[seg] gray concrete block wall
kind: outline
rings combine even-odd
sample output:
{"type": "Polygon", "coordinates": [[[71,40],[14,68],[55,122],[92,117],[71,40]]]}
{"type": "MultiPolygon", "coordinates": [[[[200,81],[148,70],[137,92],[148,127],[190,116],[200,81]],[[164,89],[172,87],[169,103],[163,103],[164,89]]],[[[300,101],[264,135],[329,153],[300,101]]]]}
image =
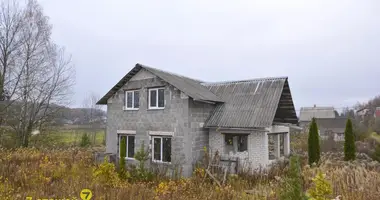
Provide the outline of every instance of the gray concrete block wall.
{"type": "Polygon", "coordinates": [[[180,97],[181,92],[172,86],[156,77],[147,79],[132,81],[129,82],[118,91],[114,96],[109,99],[107,107],[107,145],[106,149],[107,153],[118,153],[118,145],[117,130],[136,130],[135,141],[135,153],[140,147],[143,140],[146,148],[150,145],[150,140],[149,131],[175,132],[172,141],[172,163],[181,163],[191,159],[190,156],[186,156],[185,147],[185,143],[188,139],[189,126],[189,99],[184,99],[180,97]],[[152,87],[161,87],[165,87],[165,109],[159,110],[148,110],[148,89],[152,87]],[[140,106],[139,110],[123,110],[124,102],[124,90],[134,90],[136,89],[140,90],[140,106]]]}
{"type": "Polygon", "coordinates": [[[204,155],[204,147],[209,148],[209,129],[203,127],[205,122],[212,112],[215,106],[214,104],[204,103],[205,102],[193,101],[191,98],[189,101],[189,116],[190,122],[189,126],[190,130],[191,144],[189,151],[189,154],[191,154],[193,159],[193,164],[199,161],[201,161],[204,155]]]}

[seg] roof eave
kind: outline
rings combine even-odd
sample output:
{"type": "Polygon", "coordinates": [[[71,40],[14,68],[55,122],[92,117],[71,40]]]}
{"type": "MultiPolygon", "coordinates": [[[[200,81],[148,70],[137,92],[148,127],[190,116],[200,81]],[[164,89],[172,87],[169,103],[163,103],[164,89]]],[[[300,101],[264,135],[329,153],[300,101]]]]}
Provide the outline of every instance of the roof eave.
{"type": "Polygon", "coordinates": [[[133,76],[139,71],[141,70],[142,66],[141,64],[137,63],[133,69],[131,70],[125,75],[109,90],[96,104],[97,105],[106,105],[109,98],[113,96],[122,86],[123,85],[133,76]],[[119,85],[119,89],[118,87],[119,85]]]}
{"type": "Polygon", "coordinates": [[[98,105],[107,105],[107,102],[102,101],[102,99],[100,100],[95,104],[98,105]]]}
{"type": "Polygon", "coordinates": [[[265,127],[235,127],[219,126],[206,126],[208,125],[204,126],[204,128],[214,128],[218,130],[228,130],[226,129],[231,130],[265,130],[265,127]]]}
{"type": "Polygon", "coordinates": [[[194,99],[193,97],[194,102],[195,101],[211,104],[221,103],[225,103],[222,101],[212,101],[200,99],[194,99]]]}

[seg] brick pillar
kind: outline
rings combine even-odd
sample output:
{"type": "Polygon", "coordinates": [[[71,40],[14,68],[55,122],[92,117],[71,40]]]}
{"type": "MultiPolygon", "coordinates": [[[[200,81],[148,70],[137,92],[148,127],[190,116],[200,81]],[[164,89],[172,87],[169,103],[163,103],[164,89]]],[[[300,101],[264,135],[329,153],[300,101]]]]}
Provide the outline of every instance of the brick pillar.
{"type": "Polygon", "coordinates": [[[288,131],[285,135],[284,133],[284,155],[287,156],[290,154],[290,135],[288,131]]]}
{"type": "Polygon", "coordinates": [[[235,153],[238,151],[238,138],[239,137],[235,136],[233,138],[233,149],[235,153]]]}

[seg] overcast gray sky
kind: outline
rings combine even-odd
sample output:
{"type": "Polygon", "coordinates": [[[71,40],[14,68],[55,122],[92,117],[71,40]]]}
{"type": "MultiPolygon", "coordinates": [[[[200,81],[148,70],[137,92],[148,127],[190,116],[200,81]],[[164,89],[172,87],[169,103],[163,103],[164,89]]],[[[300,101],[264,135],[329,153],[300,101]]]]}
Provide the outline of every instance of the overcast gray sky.
{"type": "Polygon", "coordinates": [[[293,98],[297,109],[303,106],[319,105],[340,107],[349,106],[359,101],[365,101],[380,94],[380,55],[380,0],[321,0],[315,1],[293,0],[232,0],[137,0],[40,0],[53,25],[53,38],[57,43],[66,47],[67,51],[71,53],[77,70],[74,102],[73,106],[80,106],[86,95],[91,91],[103,95],[138,62],[144,64],[207,81],[217,81],[247,79],[271,76],[288,76],[293,98]]]}

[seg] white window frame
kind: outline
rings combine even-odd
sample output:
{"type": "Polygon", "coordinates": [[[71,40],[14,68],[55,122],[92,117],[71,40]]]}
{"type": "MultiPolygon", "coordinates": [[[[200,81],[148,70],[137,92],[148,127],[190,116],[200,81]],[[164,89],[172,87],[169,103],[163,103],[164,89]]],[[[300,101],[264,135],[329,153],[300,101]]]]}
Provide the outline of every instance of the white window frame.
{"type": "MultiPolygon", "coordinates": [[[[163,161],[163,138],[170,138],[172,143],[172,137],[164,136],[152,136],[152,161],[154,162],[161,163],[165,163],[169,164],[172,162],[169,162],[163,161]],[[155,139],[158,138],[161,140],[160,156],[160,160],[155,160],[154,155],[154,139],[155,139]]],[[[172,153],[171,149],[170,152],[171,153],[172,153]]]]}
{"type": "MultiPolygon", "coordinates": [[[[127,90],[124,92],[125,98],[125,103],[124,110],[139,110],[139,108],[136,108],[135,107],[134,103],[136,102],[134,101],[135,95],[135,91],[139,91],[139,95],[140,95],[140,91],[138,90],[127,90]],[[128,105],[128,93],[132,93],[132,107],[127,107],[128,105]]],[[[140,97],[139,99],[139,107],[140,107],[140,97]]]]}
{"type": "Polygon", "coordinates": [[[165,107],[165,94],[164,97],[164,105],[163,107],[159,107],[158,104],[159,104],[158,101],[158,90],[160,89],[164,89],[164,94],[165,92],[165,88],[163,87],[159,87],[161,88],[150,88],[148,91],[148,109],[164,109],[165,107]],[[156,91],[156,106],[152,107],[151,104],[151,91],[156,91]]]}
{"type": "Polygon", "coordinates": [[[118,142],[119,146],[118,145],[119,153],[119,159],[120,157],[120,152],[121,154],[120,149],[121,137],[126,137],[126,155],[125,159],[130,160],[135,160],[135,158],[133,157],[128,157],[128,146],[129,142],[128,144],[129,138],[130,136],[134,136],[135,137],[134,144],[136,140],[136,138],[134,134],[119,134],[119,144],[118,142]]]}

